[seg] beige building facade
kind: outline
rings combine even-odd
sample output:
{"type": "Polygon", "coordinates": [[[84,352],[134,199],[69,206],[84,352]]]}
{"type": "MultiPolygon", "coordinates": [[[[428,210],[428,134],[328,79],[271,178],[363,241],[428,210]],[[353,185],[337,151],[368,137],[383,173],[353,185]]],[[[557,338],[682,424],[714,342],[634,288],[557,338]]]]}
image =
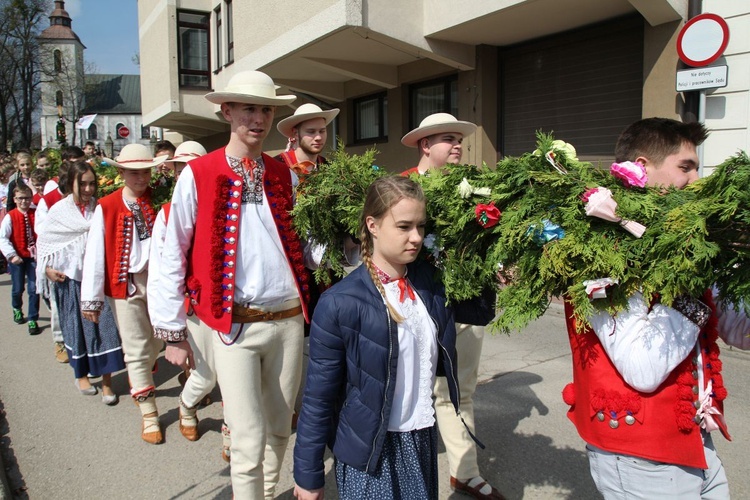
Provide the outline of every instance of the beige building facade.
{"type": "MultiPolygon", "coordinates": [[[[375,146],[379,152],[378,164],[396,172],[415,165],[418,153],[401,145],[399,139],[429,113],[444,111],[478,124],[478,132],[466,141],[464,162],[493,164],[504,155],[517,155],[535,148],[535,130],[542,130],[574,144],[582,159],[609,161],[618,132],[640,117],[661,116],[679,119],[684,114],[683,96],[675,90],[676,71],[681,68],[676,49],[676,37],[688,16],[688,0],[478,0],[459,4],[450,0],[311,0],[304,2],[205,0],[142,0],[138,1],[143,123],[167,129],[203,143],[209,149],[226,144],[228,127],[217,114],[219,108],[202,98],[210,90],[223,88],[237,71],[256,69],[266,72],[286,91],[300,96],[293,106],[308,102],[341,109],[333,130],[351,153],[375,146]]],[[[726,58],[747,75],[709,98],[707,124],[720,131],[706,148],[706,162],[715,162],[734,144],[733,150],[748,147],[748,12],[745,0],[705,0],[704,11],[710,6],[729,18],[731,29],[745,31],[731,42],[726,58]],[[728,122],[713,117],[722,95],[725,104],[738,102],[744,110],[728,122]]],[[[274,129],[265,145],[270,151],[280,151],[287,142],[274,129]]],[[[277,109],[277,121],[292,113],[293,107],[277,109]]]]}

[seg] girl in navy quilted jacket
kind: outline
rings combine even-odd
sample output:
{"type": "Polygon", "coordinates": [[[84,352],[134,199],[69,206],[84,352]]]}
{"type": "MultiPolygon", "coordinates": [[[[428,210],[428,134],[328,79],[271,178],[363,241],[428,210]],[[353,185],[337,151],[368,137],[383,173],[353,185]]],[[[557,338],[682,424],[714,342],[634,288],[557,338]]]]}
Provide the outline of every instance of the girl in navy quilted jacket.
{"type": "Polygon", "coordinates": [[[294,456],[295,496],[304,499],[323,498],[325,474],[323,456],[327,444],[335,455],[335,473],[339,497],[343,499],[437,499],[437,444],[432,392],[437,373],[447,374],[454,404],[457,400],[455,369],[455,328],[452,310],[446,308],[443,286],[434,277],[434,268],[422,260],[415,262],[422,246],[426,216],[424,195],[418,184],[408,178],[392,176],[379,179],[369,187],[360,224],[362,265],[343,280],[323,294],[314,314],[310,338],[310,363],[298,426],[294,456]]]}

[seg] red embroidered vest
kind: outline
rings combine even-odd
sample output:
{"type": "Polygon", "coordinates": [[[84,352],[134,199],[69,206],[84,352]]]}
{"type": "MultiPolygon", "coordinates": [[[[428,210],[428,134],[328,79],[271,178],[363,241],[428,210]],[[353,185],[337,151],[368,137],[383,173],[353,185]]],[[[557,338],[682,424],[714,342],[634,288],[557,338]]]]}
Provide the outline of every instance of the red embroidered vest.
{"type": "MultiPolygon", "coordinates": [[[[132,239],[139,236],[134,231],[134,218],[132,213],[124,203],[122,193],[123,187],[99,200],[102,211],[105,229],[105,295],[118,299],[126,298],[127,292],[128,271],[130,263],[130,250],[132,246],[132,239]]],[[[151,231],[155,219],[153,207],[151,203],[151,189],[149,188],[137,201],[141,207],[146,223],[151,231]]]]}
{"type": "Polygon", "coordinates": [[[62,199],[62,192],[58,189],[56,189],[42,196],[45,201],[48,210],[52,208],[53,205],[62,199]]]}
{"type": "MultiPolygon", "coordinates": [[[[190,162],[191,169],[195,180],[197,203],[197,216],[186,276],[186,293],[197,316],[206,324],[219,332],[227,333],[231,330],[235,277],[234,269],[236,258],[237,238],[252,238],[249,234],[242,235],[240,223],[241,198],[243,179],[233,171],[226,161],[225,148],[221,148],[190,162]]],[[[292,191],[290,170],[283,164],[263,154],[264,167],[263,187],[291,271],[301,300],[304,317],[308,320],[307,305],[309,297],[308,275],[304,266],[300,241],[293,229],[289,212],[292,207],[292,191]]]]}
{"type": "Polygon", "coordinates": [[[276,156],[274,159],[284,163],[293,171],[298,175],[306,175],[321,165],[327,162],[326,158],[319,154],[315,163],[308,161],[299,162],[297,158],[296,153],[293,149],[288,151],[285,151],[276,156]]]}
{"type": "MultiPolygon", "coordinates": [[[[567,385],[563,391],[563,400],[570,405],[568,416],[585,442],[607,451],[634,456],[665,463],[705,469],[706,463],[700,426],[696,418],[698,402],[698,384],[697,360],[694,351],[674,369],[663,383],[652,393],[639,392],[629,386],[617,371],[595,333],[589,327],[578,335],[571,305],[565,301],[566,324],[572,352],[573,370],[573,383],[567,385]]],[[[705,381],[713,380],[714,404],[723,414],[723,401],[727,394],[720,374],[721,366],[716,339],[718,335],[716,316],[712,314],[711,318],[699,335],[705,381]]],[[[702,299],[716,311],[709,294],[702,299]]]]}
{"type": "MultiPolygon", "coordinates": [[[[27,227],[24,214],[17,209],[13,209],[8,214],[11,219],[11,236],[10,240],[18,256],[24,258],[31,258],[31,253],[29,247],[29,236],[27,232],[27,227]]],[[[36,234],[33,229],[34,227],[35,215],[34,210],[29,209],[27,213],[29,226],[28,227],[31,231],[31,241],[36,242],[36,234]]]]}

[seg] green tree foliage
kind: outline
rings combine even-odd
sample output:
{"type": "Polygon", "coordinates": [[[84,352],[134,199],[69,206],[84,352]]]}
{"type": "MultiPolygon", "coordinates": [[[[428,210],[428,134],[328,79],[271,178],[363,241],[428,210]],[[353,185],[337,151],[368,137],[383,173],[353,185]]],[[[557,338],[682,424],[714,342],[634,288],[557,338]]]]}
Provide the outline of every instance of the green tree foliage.
{"type": "MultiPolygon", "coordinates": [[[[506,157],[494,168],[460,165],[414,177],[422,186],[427,198],[429,246],[423,253],[439,267],[450,300],[463,300],[477,296],[484,287],[497,286],[499,315],[492,327],[505,332],[520,329],[545,312],[552,297],[564,297],[571,302],[580,326],[597,310],[619,311],[626,306],[628,297],[638,290],[669,305],[680,293],[698,296],[715,284],[723,301],[750,304],[750,175],[750,160],[744,152],[726,160],[711,176],[698,181],[683,190],[627,187],[607,170],[577,160],[550,135],[538,133],[538,150],[518,157],[506,157]],[[647,228],[639,239],[622,228],[620,224],[586,215],[583,194],[595,187],[609,188],[617,205],[617,216],[641,223],[647,228]],[[483,227],[476,219],[476,205],[493,203],[503,213],[496,225],[483,227]],[[619,283],[607,290],[607,298],[591,300],[583,282],[609,277],[619,283]],[[537,237],[546,223],[559,227],[558,237],[545,242],[537,237]],[[475,193],[461,195],[458,187],[467,182],[475,193]],[[546,152],[554,153],[554,167],[546,157],[546,152]],[[500,285],[498,270],[507,283],[500,285]]],[[[294,214],[299,232],[327,246],[325,264],[342,274],[342,237],[355,233],[366,187],[383,172],[373,170],[374,150],[362,156],[350,156],[339,149],[330,165],[304,179],[294,214]]]]}
{"type": "Polygon", "coordinates": [[[376,150],[371,149],[362,155],[348,155],[341,144],[328,159],[328,163],[321,166],[311,174],[303,177],[297,190],[296,205],[292,213],[296,230],[299,234],[326,246],[320,268],[314,273],[317,282],[330,283],[330,275],[325,268],[329,268],[338,276],[343,276],[345,259],[343,252],[345,238],[358,236],[359,219],[364,203],[366,189],[376,178],[388,174],[374,165],[376,150]]]}
{"type": "Polygon", "coordinates": [[[33,113],[39,101],[39,94],[38,90],[40,79],[37,36],[39,35],[48,5],[44,0],[0,0],[0,143],[4,148],[7,141],[11,140],[18,147],[30,147],[31,143],[34,117],[33,113]]]}

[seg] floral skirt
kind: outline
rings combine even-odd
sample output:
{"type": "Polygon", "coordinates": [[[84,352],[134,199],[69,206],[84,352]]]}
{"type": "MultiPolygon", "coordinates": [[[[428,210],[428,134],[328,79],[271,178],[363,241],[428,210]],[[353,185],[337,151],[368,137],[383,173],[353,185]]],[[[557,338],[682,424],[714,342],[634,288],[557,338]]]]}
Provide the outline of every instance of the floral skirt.
{"type": "Polygon", "coordinates": [[[437,435],[436,426],[408,432],[387,432],[377,471],[373,475],[351,467],[338,460],[335,461],[335,472],[339,496],[343,500],[432,500],[438,498],[438,478],[437,435]]]}
{"type": "Polygon", "coordinates": [[[94,323],[84,319],[81,314],[80,305],[81,282],[67,278],[63,283],[54,283],[54,290],[55,298],[57,303],[64,343],[68,353],[70,366],[74,369],[75,378],[81,378],[88,375],[99,376],[115,372],[125,368],[123,353],[119,333],[111,310],[108,301],[104,300],[104,307],[100,314],[99,323],[94,323]]]}

